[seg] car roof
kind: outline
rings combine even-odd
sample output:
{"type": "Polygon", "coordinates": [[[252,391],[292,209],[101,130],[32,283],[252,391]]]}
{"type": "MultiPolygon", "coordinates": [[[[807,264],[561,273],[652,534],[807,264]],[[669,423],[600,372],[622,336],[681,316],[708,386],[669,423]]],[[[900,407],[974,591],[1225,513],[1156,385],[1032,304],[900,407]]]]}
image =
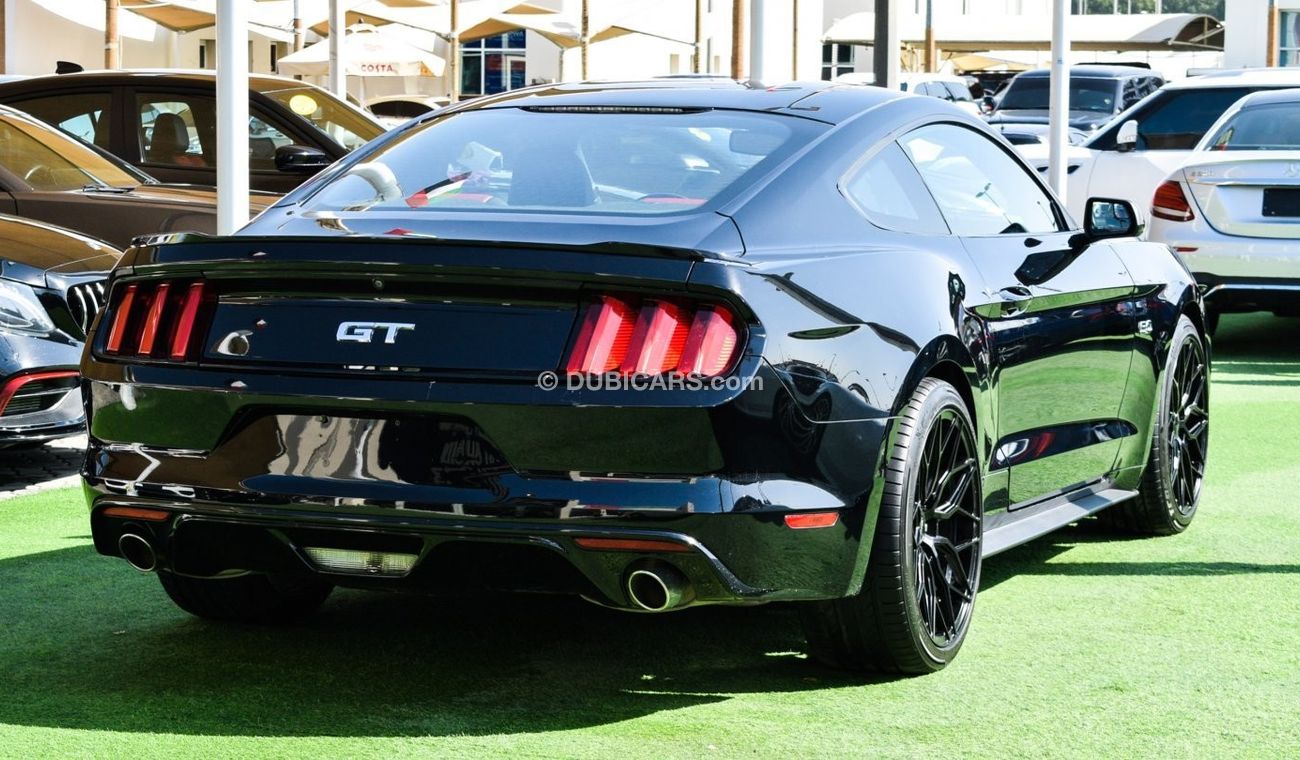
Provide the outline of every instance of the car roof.
{"type": "Polygon", "coordinates": [[[796,82],[772,87],[724,79],[657,79],[641,81],[564,83],[541,85],[463,102],[439,112],[443,114],[480,109],[517,107],[538,108],[667,108],[736,110],[779,113],[836,124],[885,102],[908,96],[900,92],[864,85],[827,82],[796,82]]]}
{"type": "Polygon", "coordinates": [[[1214,72],[1206,72],[1166,86],[1175,89],[1217,87],[1261,86],[1283,87],[1289,85],[1300,87],[1300,68],[1261,68],[1257,69],[1229,70],[1214,72]]]}
{"type": "MultiPolygon", "coordinates": [[[[45,86],[56,83],[63,84],[83,84],[87,83],[110,85],[142,81],[170,83],[180,82],[195,83],[215,83],[216,71],[200,69],[191,70],[164,69],[127,69],[123,70],[96,70],[62,74],[51,74],[14,80],[13,84],[20,84],[25,88],[45,86]]],[[[272,91],[286,87],[301,87],[305,83],[291,78],[260,74],[249,74],[249,87],[258,92],[272,91]]]]}
{"type": "MultiPolygon", "coordinates": [[[[1132,66],[1116,65],[1073,65],[1068,68],[1072,77],[1115,78],[1125,78],[1145,76],[1161,76],[1156,72],[1150,69],[1132,66]]],[[[1051,69],[1047,68],[1029,70],[1021,73],[1015,78],[1043,78],[1050,77],[1051,69]]]]}
{"type": "Polygon", "coordinates": [[[1243,109],[1255,107],[1281,104],[1292,105],[1300,102],[1300,87],[1292,88],[1261,90],[1245,96],[1239,102],[1239,108],[1243,109]]]}

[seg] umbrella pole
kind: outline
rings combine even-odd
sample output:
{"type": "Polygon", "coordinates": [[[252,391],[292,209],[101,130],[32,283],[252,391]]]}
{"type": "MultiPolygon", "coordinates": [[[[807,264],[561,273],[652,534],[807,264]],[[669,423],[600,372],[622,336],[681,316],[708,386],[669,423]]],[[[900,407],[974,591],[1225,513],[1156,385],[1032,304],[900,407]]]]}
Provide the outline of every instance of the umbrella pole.
{"type": "Polygon", "coordinates": [[[104,63],[106,69],[116,69],[120,67],[120,39],[118,27],[119,8],[120,0],[106,0],[104,63]]]}
{"type": "Polygon", "coordinates": [[[458,13],[459,9],[459,0],[450,0],[449,6],[450,18],[450,33],[447,40],[449,49],[448,63],[449,93],[449,103],[457,103],[460,97],[460,50],[458,13]]]}
{"type": "Polygon", "coordinates": [[[582,0],[581,5],[581,61],[580,66],[581,80],[585,82],[588,78],[589,38],[589,25],[588,0],[582,0]]]}

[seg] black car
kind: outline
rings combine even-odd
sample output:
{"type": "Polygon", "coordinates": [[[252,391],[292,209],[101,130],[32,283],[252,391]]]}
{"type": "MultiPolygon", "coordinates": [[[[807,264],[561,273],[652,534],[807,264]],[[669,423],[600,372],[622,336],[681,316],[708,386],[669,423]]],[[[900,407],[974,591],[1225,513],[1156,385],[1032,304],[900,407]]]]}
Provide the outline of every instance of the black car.
{"type": "Polygon", "coordinates": [[[954,657],[968,629],[984,558],[1107,508],[1113,522],[1142,533],[1179,533],[1197,509],[1206,453],[1208,349],[1196,283],[1166,247],[1133,240],[1141,225],[1129,204],[1096,200],[1079,228],[1030,169],[986,125],[936,100],[831,83],[770,88],[706,81],[542,86],[460,104],[397,129],[319,175],[233,237],[170,236],[130,250],[112,276],[111,296],[82,366],[91,432],[85,477],[96,549],[157,572],[174,602],[203,618],[280,621],[311,613],[335,586],[569,592],[618,609],[660,612],[700,604],[801,603],[812,653],[839,666],[909,672],[935,671],[954,657]]]}
{"type": "MultiPolygon", "coordinates": [[[[34,77],[0,83],[0,102],[27,112],[117,156],[163,182],[212,186],[216,183],[216,120],[215,75],[213,71],[101,71],[34,77]]],[[[337,159],[384,132],[384,128],[369,115],[320,88],[301,81],[271,76],[249,77],[250,187],[283,194],[304,181],[303,156],[312,153],[318,167],[337,159]]]]}
{"type": "MultiPolygon", "coordinates": [[[[125,248],[135,236],[176,231],[215,232],[216,194],[213,188],[162,184],[99,148],[83,142],[24,113],[0,105],[0,212],[63,226],[125,248]]],[[[250,214],[257,214],[279,196],[255,192],[250,193],[250,214]]]]}
{"type": "MultiPolygon", "coordinates": [[[[1082,65],[1070,67],[1068,125],[1074,130],[1091,132],[1163,85],[1165,80],[1157,73],[1140,67],[1113,65],[1082,65]]],[[[989,123],[1047,123],[1049,116],[1050,69],[1034,69],[1017,75],[1002,94],[989,118],[989,123]]]]}
{"type": "Polygon", "coordinates": [[[85,431],[85,420],[79,389],[78,369],[85,335],[105,297],[105,278],[121,254],[114,248],[72,232],[36,222],[0,215],[0,242],[4,252],[0,264],[0,447],[30,446],[85,431]]]}

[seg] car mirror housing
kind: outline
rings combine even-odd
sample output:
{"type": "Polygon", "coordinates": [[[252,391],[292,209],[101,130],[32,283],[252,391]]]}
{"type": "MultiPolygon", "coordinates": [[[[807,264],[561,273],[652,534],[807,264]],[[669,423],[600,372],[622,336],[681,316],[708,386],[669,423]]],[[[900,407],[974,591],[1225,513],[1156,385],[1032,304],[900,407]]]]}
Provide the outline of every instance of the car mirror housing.
{"type": "Polygon", "coordinates": [[[1138,121],[1131,119],[1124,122],[1120,127],[1116,137],[1116,147],[1119,152],[1127,152],[1136,149],[1138,140],[1138,121]]]}
{"type": "Polygon", "coordinates": [[[275,149],[274,162],[278,171],[286,173],[311,175],[317,173],[332,163],[333,159],[322,151],[316,148],[298,145],[286,145],[275,149]]]}

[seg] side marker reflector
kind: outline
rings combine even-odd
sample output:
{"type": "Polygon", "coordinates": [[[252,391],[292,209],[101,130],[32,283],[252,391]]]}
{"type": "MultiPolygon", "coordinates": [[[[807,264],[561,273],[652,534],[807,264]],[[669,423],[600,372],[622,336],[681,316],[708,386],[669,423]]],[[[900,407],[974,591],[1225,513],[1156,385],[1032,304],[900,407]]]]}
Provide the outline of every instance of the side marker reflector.
{"type": "Polygon", "coordinates": [[[575,543],[583,549],[603,551],[665,552],[678,553],[683,553],[691,551],[691,547],[677,542],[671,541],[647,539],[630,539],[581,537],[575,539],[575,543]]]}
{"type": "Polygon", "coordinates": [[[838,522],[838,512],[814,512],[811,513],[787,514],[784,518],[786,526],[792,529],[808,529],[834,527],[838,522]]]}
{"type": "Polygon", "coordinates": [[[117,506],[105,508],[102,512],[104,516],[121,518],[134,519],[157,522],[165,521],[170,518],[171,513],[164,510],[117,506]]]}

